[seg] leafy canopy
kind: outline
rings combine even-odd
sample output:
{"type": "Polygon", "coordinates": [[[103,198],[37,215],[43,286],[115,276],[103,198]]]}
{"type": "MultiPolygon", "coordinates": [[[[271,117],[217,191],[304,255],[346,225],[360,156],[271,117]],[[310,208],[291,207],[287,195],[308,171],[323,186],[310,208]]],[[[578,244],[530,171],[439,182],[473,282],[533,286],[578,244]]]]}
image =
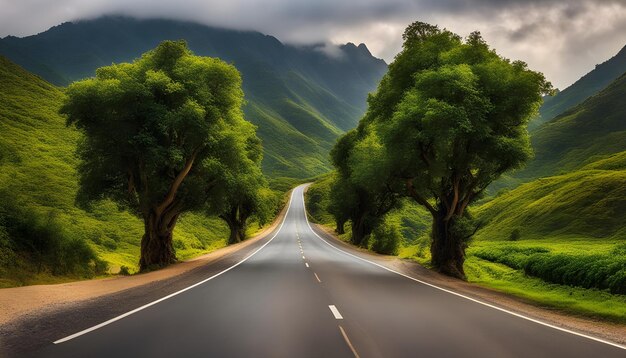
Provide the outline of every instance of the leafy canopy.
{"type": "Polygon", "coordinates": [[[447,30],[421,23],[416,23],[406,28],[404,49],[391,65],[376,94],[370,97],[365,123],[373,123],[387,152],[388,168],[397,179],[410,181],[408,188],[411,195],[432,211],[436,209],[428,200],[433,199],[455,215],[462,215],[466,207],[488,185],[505,171],[519,167],[532,156],[526,127],[529,120],[537,111],[543,95],[552,89],[542,74],[529,70],[524,62],[513,62],[500,56],[486,44],[477,31],[464,40],[447,30]]]}
{"type": "Polygon", "coordinates": [[[249,139],[255,137],[254,127],[243,119],[241,108],[243,101],[240,75],[234,67],[218,59],[194,56],[187,48],[184,41],[165,41],[133,63],[116,64],[98,69],[94,78],[74,83],[67,89],[67,99],[62,109],[70,124],[74,124],[86,133],[78,151],[82,161],[80,168],[80,199],[83,203],[108,197],[139,211],[145,217],[152,208],[159,207],[169,202],[180,210],[198,209],[203,205],[213,184],[225,174],[225,168],[238,166],[249,139]]]}

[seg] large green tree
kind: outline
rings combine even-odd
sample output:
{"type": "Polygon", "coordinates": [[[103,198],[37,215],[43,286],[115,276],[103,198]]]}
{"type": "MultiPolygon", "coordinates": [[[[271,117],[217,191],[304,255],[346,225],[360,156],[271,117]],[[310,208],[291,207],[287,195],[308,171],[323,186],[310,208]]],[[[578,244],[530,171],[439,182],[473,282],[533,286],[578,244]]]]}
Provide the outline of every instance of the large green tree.
{"type": "Polygon", "coordinates": [[[478,226],[468,213],[468,206],[479,197],[488,185],[506,171],[520,167],[532,155],[526,124],[536,112],[542,100],[542,95],[551,92],[551,86],[540,73],[529,70],[525,63],[503,58],[487,45],[477,31],[464,40],[451,32],[425,23],[417,22],[408,27],[403,36],[403,48],[390,66],[375,95],[370,96],[368,111],[361,124],[376,133],[385,152],[386,164],[382,166],[396,182],[403,185],[402,193],[427,209],[433,218],[431,252],[433,265],[444,274],[465,278],[463,267],[466,245],[478,226]]]}
{"type": "Polygon", "coordinates": [[[128,207],[144,219],[145,231],[141,243],[140,270],[167,265],[176,261],[172,240],[173,230],[180,215],[186,211],[202,209],[214,186],[223,178],[228,168],[238,165],[250,137],[254,135],[254,127],[244,120],[241,108],[243,99],[240,75],[234,67],[218,59],[194,56],[188,49],[184,41],[165,41],[132,63],[125,63],[99,68],[95,77],[74,83],[67,88],[67,100],[60,111],[67,116],[68,124],[76,125],[85,135],[78,152],[81,159],[79,201],[85,203],[104,198],[109,198],[128,207]]]}

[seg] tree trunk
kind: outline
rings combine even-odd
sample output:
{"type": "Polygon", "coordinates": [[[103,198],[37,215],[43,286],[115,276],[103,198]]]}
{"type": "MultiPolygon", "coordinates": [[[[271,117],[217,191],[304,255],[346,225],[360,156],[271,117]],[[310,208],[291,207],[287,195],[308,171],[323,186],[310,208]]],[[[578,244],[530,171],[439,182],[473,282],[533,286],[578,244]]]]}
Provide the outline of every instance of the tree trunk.
{"type": "Polygon", "coordinates": [[[230,232],[228,242],[229,245],[241,242],[246,239],[246,227],[247,215],[244,215],[244,211],[236,207],[229,212],[220,216],[227,224],[229,228],[230,232]]]}
{"type": "Polygon", "coordinates": [[[465,280],[466,278],[463,266],[465,258],[465,250],[464,243],[462,238],[454,237],[450,231],[450,228],[454,219],[454,215],[451,219],[446,220],[447,213],[443,210],[438,210],[433,216],[431,251],[431,261],[434,267],[440,272],[447,275],[465,280]]]}
{"type": "Polygon", "coordinates": [[[228,242],[229,245],[232,244],[238,243],[244,240],[245,240],[245,225],[237,221],[239,220],[229,220],[227,223],[229,227],[230,231],[228,242]]]}
{"type": "Polygon", "coordinates": [[[372,232],[368,228],[366,222],[365,215],[362,215],[352,220],[351,240],[351,244],[362,247],[367,244],[366,237],[372,232]]]}
{"type": "Polygon", "coordinates": [[[343,220],[337,220],[336,223],[336,228],[335,230],[337,234],[341,235],[345,233],[345,221],[343,220]]]}
{"type": "Polygon", "coordinates": [[[144,220],[145,231],[141,243],[140,271],[144,271],[163,267],[176,262],[175,249],[174,251],[172,233],[179,213],[164,212],[158,215],[155,210],[151,210],[148,218],[144,220]]]}

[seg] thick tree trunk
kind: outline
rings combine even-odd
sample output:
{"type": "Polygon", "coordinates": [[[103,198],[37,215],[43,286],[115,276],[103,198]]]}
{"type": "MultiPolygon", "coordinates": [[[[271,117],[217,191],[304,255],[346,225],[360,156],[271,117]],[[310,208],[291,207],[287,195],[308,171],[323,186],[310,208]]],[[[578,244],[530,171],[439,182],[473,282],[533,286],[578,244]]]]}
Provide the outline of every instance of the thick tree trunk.
{"type": "Polygon", "coordinates": [[[230,236],[229,234],[228,245],[238,243],[245,240],[245,225],[241,223],[236,220],[232,220],[227,222],[228,225],[230,230],[230,236]]]}
{"type": "Polygon", "coordinates": [[[176,261],[175,251],[173,245],[172,235],[178,214],[165,212],[158,216],[156,210],[152,210],[146,219],[144,219],[145,231],[141,243],[140,271],[150,270],[166,266],[176,261]]]}
{"type": "Polygon", "coordinates": [[[454,215],[451,219],[446,220],[447,213],[443,210],[438,210],[433,216],[431,251],[431,261],[434,267],[440,272],[447,275],[466,280],[463,266],[465,258],[465,250],[464,243],[462,238],[454,237],[450,231],[450,228],[454,219],[454,215]]]}

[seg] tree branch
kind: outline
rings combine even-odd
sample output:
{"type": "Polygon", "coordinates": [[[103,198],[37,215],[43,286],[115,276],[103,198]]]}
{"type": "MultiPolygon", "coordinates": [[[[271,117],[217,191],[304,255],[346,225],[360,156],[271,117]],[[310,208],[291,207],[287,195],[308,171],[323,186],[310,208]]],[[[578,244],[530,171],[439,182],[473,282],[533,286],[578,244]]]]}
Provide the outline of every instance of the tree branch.
{"type": "Polygon", "coordinates": [[[453,197],[452,202],[448,207],[447,203],[446,205],[448,208],[448,212],[446,216],[444,217],[444,221],[449,221],[452,216],[454,215],[459,199],[459,192],[460,178],[456,175],[454,180],[453,187],[453,197]]]}
{"type": "Polygon", "coordinates": [[[407,189],[408,190],[411,197],[415,199],[418,203],[422,205],[434,216],[438,213],[437,212],[433,206],[426,200],[417,194],[413,185],[413,179],[407,179],[406,183],[407,189]]]}
{"type": "Polygon", "coordinates": [[[183,181],[189,173],[192,167],[196,157],[199,150],[197,149],[193,151],[190,157],[186,162],[185,165],[175,178],[165,198],[162,203],[157,206],[156,211],[157,215],[159,215],[173,202],[176,195],[177,191],[180,187],[183,181]]]}

